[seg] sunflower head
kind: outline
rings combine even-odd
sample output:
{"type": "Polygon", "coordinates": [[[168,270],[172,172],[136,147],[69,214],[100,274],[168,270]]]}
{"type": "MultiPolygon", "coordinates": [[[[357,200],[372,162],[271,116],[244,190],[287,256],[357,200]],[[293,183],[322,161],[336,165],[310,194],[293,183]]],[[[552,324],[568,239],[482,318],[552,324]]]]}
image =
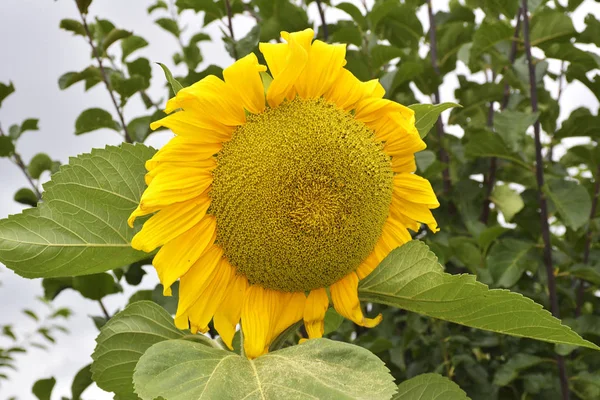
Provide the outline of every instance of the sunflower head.
{"type": "Polygon", "coordinates": [[[173,282],[180,278],[180,297],[175,321],[178,328],[206,332],[211,319],[224,342],[230,347],[237,324],[241,321],[246,354],[252,359],[268,351],[269,344],[286,328],[303,318],[310,338],[322,337],[324,315],[331,301],[340,314],[363,326],[375,326],[382,316],[371,319],[363,316],[357,293],[358,281],[368,275],[391,250],[412,239],[407,229],[417,231],[423,222],[436,232],[437,225],[429,209],[439,205],[428,181],[415,175],[414,153],[426,148],[414,126],[414,114],[410,109],[383,98],[384,91],[377,81],[361,82],[345,69],[345,46],[313,41],[314,31],[281,34],[286,43],[259,45],[273,78],[265,93],[260,74],[267,70],[252,53],[223,71],[224,80],[210,76],[181,91],[166,104],[167,117],[151,125],[168,127],[177,135],[147,162],[146,189],[129,223],[139,216],[153,214],[133,240],[132,247],[150,252],[162,245],[153,262],[167,295],[173,282]]]}

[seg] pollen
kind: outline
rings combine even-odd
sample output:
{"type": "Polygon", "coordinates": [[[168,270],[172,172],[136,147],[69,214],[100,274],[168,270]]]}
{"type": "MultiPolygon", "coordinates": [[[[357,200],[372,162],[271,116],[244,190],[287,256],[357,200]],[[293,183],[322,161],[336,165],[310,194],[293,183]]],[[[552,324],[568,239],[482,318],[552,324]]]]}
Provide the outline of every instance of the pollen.
{"type": "Polygon", "coordinates": [[[331,285],[358,267],[374,248],[387,218],[392,197],[393,177],[390,158],[383,150],[383,144],[375,139],[373,131],[345,111],[322,99],[309,100],[297,98],[255,115],[249,115],[245,124],[237,128],[217,156],[217,166],[213,172],[213,183],[210,195],[212,202],[208,213],[215,215],[217,223],[216,241],[222,248],[231,265],[251,283],[270,289],[289,292],[307,291],[331,285]]]}

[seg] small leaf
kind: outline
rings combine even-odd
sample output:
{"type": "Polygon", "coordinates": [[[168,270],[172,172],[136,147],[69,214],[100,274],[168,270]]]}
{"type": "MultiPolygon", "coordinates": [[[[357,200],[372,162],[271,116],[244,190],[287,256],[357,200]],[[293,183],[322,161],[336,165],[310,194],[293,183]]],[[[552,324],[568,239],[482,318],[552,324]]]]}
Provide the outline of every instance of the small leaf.
{"type": "Polygon", "coordinates": [[[379,45],[375,45],[370,51],[372,60],[371,61],[373,69],[378,69],[392,60],[396,58],[404,56],[404,51],[398,48],[393,46],[379,45]]]}
{"type": "Polygon", "coordinates": [[[32,158],[27,167],[28,171],[32,178],[39,179],[41,175],[44,171],[49,171],[52,169],[53,163],[52,159],[48,155],[44,153],[38,153],[32,158]]]}
{"type": "Polygon", "coordinates": [[[163,70],[164,73],[167,80],[171,87],[174,94],[175,96],[183,87],[177,80],[173,78],[171,71],[169,70],[167,66],[161,63],[157,63],[163,70]]]}
{"type": "Polygon", "coordinates": [[[556,208],[564,224],[572,229],[576,230],[583,226],[589,220],[591,209],[591,201],[590,196],[586,189],[573,180],[552,179],[543,188],[544,192],[552,202],[556,208]]]}
{"type": "Polygon", "coordinates": [[[0,157],[8,157],[12,155],[14,153],[15,149],[14,144],[12,140],[9,136],[0,136],[0,157]]]}
{"type": "Polygon", "coordinates": [[[567,41],[572,37],[577,34],[570,16],[561,11],[547,8],[542,11],[533,14],[531,21],[531,25],[530,38],[532,46],[538,46],[543,48],[545,44],[550,44],[563,41],[567,41]]]}
{"type": "Polygon", "coordinates": [[[152,116],[146,116],[144,117],[139,117],[131,120],[127,126],[127,130],[134,140],[134,141],[142,143],[152,131],[150,129],[150,124],[152,121],[152,116]]]}
{"type": "Polygon", "coordinates": [[[56,383],[56,378],[49,378],[47,379],[42,379],[35,382],[32,388],[32,393],[40,400],[50,400],[53,389],[56,383]]]}
{"type": "Polygon", "coordinates": [[[15,88],[12,82],[9,82],[9,85],[3,84],[5,83],[0,82],[0,106],[1,106],[4,99],[14,92],[15,92],[15,88]]]}
{"type": "Polygon", "coordinates": [[[78,135],[104,128],[113,129],[111,130],[119,131],[120,127],[118,123],[114,121],[110,113],[100,108],[91,108],[82,112],[77,119],[75,125],[75,134],[78,135]]]}
{"type": "Polygon", "coordinates": [[[136,93],[146,88],[147,88],[149,81],[145,78],[139,75],[135,75],[129,78],[125,78],[119,74],[112,74],[110,80],[112,88],[124,99],[128,99],[136,93]]]}
{"type": "Polygon", "coordinates": [[[73,284],[73,277],[65,277],[63,278],[46,278],[42,280],[42,285],[44,289],[44,298],[48,300],[53,300],[59,293],[68,288],[72,288],[73,284]]]}
{"type": "Polygon", "coordinates": [[[504,142],[510,150],[514,151],[518,150],[523,139],[526,135],[526,131],[538,118],[540,114],[539,112],[533,113],[526,113],[510,110],[503,110],[503,111],[495,114],[493,123],[496,133],[501,136],[504,142]]]}
{"type": "Polygon", "coordinates": [[[101,72],[96,66],[90,66],[80,72],[75,72],[71,71],[64,74],[59,78],[58,84],[60,89],[63,90],[78,82],[83,80],[86,84],[85,86],[87,90],[102,81],[102,76],[101,72]]]}
{"type": "Polygon", "coordinates": [[[31,310],[29,309],[25,309],[24,308],[23,313],[31,318],[35,321],[39,321],[39,317],[31,310]]]}
{"type": "Polygon", "coordinates": [[[469,140],[465,147],[465,154],[469,157],[475,158],[480,157],[496,157],[512,161],[530,170],[530,166],[526,163],[516,154],[511,151],[506,145],[500,136],[486,130],[482,130],[480,131],[474,131],[469,133],[469,140]]]}
{"type": "Polygon", "coordinates": [[[81,394],[93,383],[92,379],[91,368],[91,364],[84,366],[75,376],[71,388],[72,396],[71,400],[81,400],[81,394]]]}
{"type": "Polygon", "coordinates": [[[148,42],[143,38],[139,36],[134,35],[130,35],[121,41],[122,57],[122,61],[125,61],[126,58],[135,51],[148,46],[148,42]]]}
{"type": "Polygon", "coordinates": [[[536,265],[537,260],[532,254],[533,244],[525,241],[512,239],[506,239],[496,243],[491,249],[487,258],[487,267],[496,285],[500,287],[510,287],[516,284],[525,271],[536,265]]]}
{"type": "Polygon", "coordinates": [[[272,352],[252,360],[233,353],[190,341],[172,340],[159,342],[146,351],[137,364],[134,376],[136,393],[144,400],[152,400],[158,397],[171,399],[180,398],[234,399],[251,398],[273,400],[286,398],[353,399],[387,400],[396,390],[392,377],[382,361],[369,351],[359,346],[323,339],[312,339],[303,344],[272,352]]]}
{"type": "Polygon", "coordinates": [[[153,302],[145,301],[140,301],[129,305],[125,309],[114,316],[103,326],[99,335],[96,340],[97,345],[92,356],[93,362],[91,368],[93,379],[101,389],[117,394],[121,398],[136,398],[133,391],[132,375],[139,359],[153,344],[183,337],[183,333],[175,328],[172,317],[161,307],[153,302]]]}
{"type": "Polygon", "coordinates": [[[476,280],[474,274],[453,275],[443,272],[443,268],[426,245],[418,241],[412,241],[392,251],[370,275],[359,283],[359,296],[362,301],[384,304],[467,326],[499,333],[556,343],[571,344],[600,350],[595,344],[583,339],[536,303],[520,294],[498,289],[492,290],[476,280]]]}
{"type": "Polygon", "coordinates": [[[347,2],[343,2],[335,5],[335,7],[345,12],[352,17],[352,18],[365,32],[367,29],[367,25],[365,17],[357,6],[351,3],[347,2]]]}
{"type": "Polygon", "coordinates": [[[167,18],[160,18],[154,22],[167,31],[171,33],[176,37],[179,37],[181,33],[177,23],[175,20],[167,18]]]}
{"type": "Polygon", "coordinates": [[[490,18],[486,18],[475,32],[470,52],[469,60],[472,63],[478,60],[481,55],[495,50],[496,47],[499,43],[511,41],[514,34],[514,28],[508,23],[501,20],[490,18]]]}
{"type": "Polygon", "coordinates": [[[61,19],[59,27],[62,29],[72,32],[76,35],[86,36],[86,32],[84,26],[79,21],[72,19],[61,19]]]}
{"type": "Polygon", "coordinates": [[[459,104],[449,102],[435,105],[431,104],[414,104],[409,106],[415,113],[415,124],[421,137],[424,138],[429,132],[438,119],[438,118],[443,111],[455,107],[461,107],[459,104]]]}
{"type": "Polygon", "coordinates": [[[530,354],[518,353],[512,357],[496,371],[493,381],[494,385],[500,386],[500,387],[509,385],[514,380],[518,378],[521,371],[537,365],[545,361],[544,359],[530,354]]]}
{"type": "Polygon", "coordinates": [[[429,373],[419,375],[403,382],[398,386],[398,390],[391,400],[470,400],[464,391],[455,383],[449,379],[437,374],[429,373]]]}
{"type": "Polygon", "coordinates": [[[73,289],[77,290],[84,297],[93,300],[99,300],[108,295],[122,291],[120,287],[114,280],[113,276],[107,273],[101,273],[97,274],[87,275],[73,277],[73,289]]]}
{"type": "Polygon", "coordinates": [[[344,317],[337,313],[334,308],[329,308],[326,312],[324,322],[324,335],[331,333],[336,331],[344,321],[344,317]]]}
{"type": "Polygon", "coordinates": [[[92,0],[76,0],[76,3],[80,12],[83,14],[87,14],[88,13],[88,9],[92,2],[92,0]]]}
{"type": "Polygon", "coordinates": [[[145,163],[156,151],[143,145],[124,145],[93,150],[91,154],[84,154],[70,160],[70,164],[61,168],[44,187],[43,201],[38,207],[26,210],[21,214],[13,215],[0,221],[0,261],[20,275],[28,277],[48,277],[73,276],[97,273],[112,269],[147,258],[148,254],[131,248],[131,239],[140,227],[142,222],[132,229],[127,226],[127,218],[137,206],[144,187],[145,163]]]}
{"type": "Polygon", "coordinates": [[[524,208],[524,204],[523,200],[518,192],[512,189],[507,185],[496,185],[493,190],[490,199],[502,213],[506,222],[510,222],[514,216],[516,214],[524,208]]]}
{"type": "Polygon", "coordinates": [[[31,189],[27,188],[21,188],[15,193],[14,198],[15,201],[21,204],[28,205],[34,207],[37,205],[38,200],[37,196],[31,189]]]}
{"type": "Polygon", "coordinates": [[[102,48],[105,53],[109,48],[113,44],[117,41],[131,36],[132,32],[120,29],[115,28],[110,31],[104,38],[102,44],[102,48]]]}
{"type": "MultiPolygon", "coordinates": [[[[238,59],[239,59],[249,54],[254,51],[257,47],[259,42],[260,34],[260,25],[257,24],[252,28],[246,36],[239,40],[229,46],[235,46],[236,51],[238,59]]],[[[234,56],[233,51],[230,51],[230,55],[234,56]]]]}

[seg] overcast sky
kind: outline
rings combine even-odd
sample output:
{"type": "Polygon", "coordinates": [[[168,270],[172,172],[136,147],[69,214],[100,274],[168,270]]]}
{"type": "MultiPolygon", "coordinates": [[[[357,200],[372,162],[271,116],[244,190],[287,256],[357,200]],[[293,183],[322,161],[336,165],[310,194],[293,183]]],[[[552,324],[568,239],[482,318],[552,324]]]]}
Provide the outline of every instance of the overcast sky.
{"type": "MultiPolygon", "coordinates": [[[[92,148],[121,143],[121,138],[113,131],[101,130],[81,136],[74,136],[74,122],[82,110],[93,107],[101,107],[113,113],[112,105],[104,86],[100,84],[86,93],[81,82],[64,91],[58,89],[57,80],[64,72],[81,70],[90,64],[88,44],[84,40],[58,28],[60,20],[64,18],[79,19],[73,0],[0,0],[0,82],[13,81],[17,91],[4,101],[0,110],[0,123],[5,132],[12,123],[20,123],[27,118],[40,118],[40,131],[26,133],[19,141],[17,149],[26,161],[39,152],[47,152],[52,158],[67,163],[68,157],[87,152],[92,148]]],[[[27,355],[19,357],[18,372],[10,372],[11,380],[0,388],[0,400],[15,396],[22,400],[33,399],[31,388],[35,380],[53,376],[58,380],[52,398],[70,397],[70,386],[75,373],[83,366],[90,362],[97,331],[88,315],[101,315],[98,303],[84,299],[72,290],[60,294],[54,303],[56,307],[67,306],[76,312],[69,324],[72,331],[70,335],[60,335],[49,353],[34,349],[27,355]]],[[[174,37],[151,22],[159,16],[147,17],[146,8],[155,1],[94,0],[90,10],[91,15],[109,19],[118,27],[124,28],[146,38],[151,45],[135,54],[146,57],[152,62],[161,62],[172,66],[171,56],[177,45],[174,37]]],[[[45,308],[34,299],[42,294],[41,281],[20,278],[0,264],[0,301],[1,306],[0,324],[14,323],[18,334],[27,332],[36,326],[20,312],[26,307],[41,312],[45,308]]],[[[21,171],[3,157],[0,161],[0,218],[20,212],[22,207],[11,199],[15,191],[27,185],[21,171]]],[[[224,67],[233,62],[221,44],[219,24],[214,23],[204,30],[212,36],[213,42],[202,42],[201,48],[205,60],[199,68],[213,63],[224,67]]],[[[565,117],[572,110],[584,104],[597,113],[598,103],[588,90],[577,82],[566,89],[563,95],[561,118],[565,117]]],[[[149,270],[141,285],[124,293],[107,297],[105,301],[111,314],[124,304],[133,291],[153,287],[157,282],[154,271],[149,270]]],[[[587,0],[574,16],[576,29],[583,30],[583,17],[591,12],[600,17],[600,6],[592,0],[587,0]]],[[[152,96],[157,99],[163,94],[164,78],[160,69],[153,64],[152,96]]],[[[448,75],[442,88],[442,101],[452,101],[457,78],[448,75]]],[[[234,27],[238,38],[242,36],[253,26],[250,18],[236,17],[234,27]]],[[[126,121],[144,113],[143,106],[136,99],[125,110],[126,121]]],[[[182,24],[193,27],[188,33],[196,33],[201,20],[192,13],[183,13],[182,24]]],[[[85,399],[109,399],[113,397],[92,386],[83,394],[85,399]]],[[[170,134],[163,132],[153,136],[147,143],[158,148],[168,140],[170,134]]],[[[329,21],[346,15],[336,10],[328,9],[325,14],[329,21]]],[[[447,0],[436,0],[434,5],[440,9],[447,8],[447,0]]],[[[424,8],[419,14],[426,29],[424,8]]],[[[449,127],[450,132],[461,134],[457,127],[449,127]]],[[[551,68],[556,73],[559,63],[552,63],[551,68]]],[[[316,17],[316,9],[310,8],[311,16],[316,17]]]]}

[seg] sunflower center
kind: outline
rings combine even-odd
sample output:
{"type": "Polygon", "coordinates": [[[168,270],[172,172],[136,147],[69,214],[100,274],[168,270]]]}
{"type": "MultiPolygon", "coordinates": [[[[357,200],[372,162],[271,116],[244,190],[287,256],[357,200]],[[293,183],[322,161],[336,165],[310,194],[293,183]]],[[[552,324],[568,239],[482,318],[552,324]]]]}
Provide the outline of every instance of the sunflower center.
{"type": "Polygon", "coordinates": [[[382,144],[374,139],[372,131],[350,114],[323,100],[307,100],[297,98],[260,114],[249,116],[247,123],[237,129],[218,155],[211,194],[212,202],[210,211],[217,219],[217,240],[231,264],[253,284],[258,284],[266,288],[287,292],[306,291],[330,285],[357,268],[373,249],[381,233],[391,201],[393,174],[389,157],[384,153],[382,144]]]}

